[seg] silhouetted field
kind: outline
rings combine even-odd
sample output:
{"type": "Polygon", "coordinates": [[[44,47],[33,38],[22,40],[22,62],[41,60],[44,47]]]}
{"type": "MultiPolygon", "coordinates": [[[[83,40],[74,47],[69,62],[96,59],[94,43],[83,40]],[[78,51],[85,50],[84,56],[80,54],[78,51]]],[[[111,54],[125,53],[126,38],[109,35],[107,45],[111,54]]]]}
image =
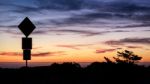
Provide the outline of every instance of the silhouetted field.
{"type": "Polygon", "coordinates": [[[24,67],[17,69],[8,69],[0,68],[0,84],[123,84],[121,83],[128,84],[150,84],[150,67],[146,67],[137,65],[136,64],[118,63],[113,63],[99,62],[95,62],[84,68],[77,63],[67,63],[59,64],[55,63],[50,66],[34,67],[31,68],[31,67],[26,68],[24,67]]]}

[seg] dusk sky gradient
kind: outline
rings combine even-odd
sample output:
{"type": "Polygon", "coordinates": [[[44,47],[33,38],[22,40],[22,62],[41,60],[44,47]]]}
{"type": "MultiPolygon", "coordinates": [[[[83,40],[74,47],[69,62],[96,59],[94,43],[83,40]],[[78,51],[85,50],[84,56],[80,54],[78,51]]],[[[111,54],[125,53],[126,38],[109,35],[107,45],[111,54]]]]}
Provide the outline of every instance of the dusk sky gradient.
{"type": "Polygon", "coordinates": [[[104,61],[104,56],[112,59],[117,53],[117,51],[122,51],[126,49],[132,51],[138,55],[143,57],[142,62],[150,62],[150,4],[150,0],[0,0],[0,58],[0,62],[23,62],[22,58],[21,39],[24,35],[21,32],[17,27],[25,17],[29,17],[31,21],[35,24],[36,28],[33,33],[29,37],[33,38],[32,60],[29,62],[91,62],[100,61],[100,62],[104,61]]]}

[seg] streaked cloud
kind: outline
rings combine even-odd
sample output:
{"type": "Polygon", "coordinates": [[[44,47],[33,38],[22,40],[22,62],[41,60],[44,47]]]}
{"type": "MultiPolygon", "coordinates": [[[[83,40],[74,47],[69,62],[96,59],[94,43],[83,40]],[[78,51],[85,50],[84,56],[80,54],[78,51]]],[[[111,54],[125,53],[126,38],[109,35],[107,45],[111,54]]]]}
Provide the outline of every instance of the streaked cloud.
{"type": "Polygon", "coordinates": [[[134,37],[136,38],[126,38],[118,40],[112,40],[106,41],[103,43],[110,45],[124,45],[128,43],[137,44],[148,44],[149,46],[150,42],[150,38],[140,38],[134,37]]]}
{"type": "MultiPolygon", "coordinates": [[[[116,30],[118,29],[114,30],[108,30],[110,31],[106,30],[102,30],[102,31],[91,29],[77,29],[79,28],[73,29],[67,29],[63,28],[57,29],[58,28],[54,29],[55,28],[50,29],[46,28],[42,29],[38,28],[40,29],[35,29],[32,34],[43,34],[41,35],[49,34],[51,31],[51,34],[57,35],[55,34],[59,35],[72,34],[74,34],[88,37],[89,36],[104,35],[105,34],[115,32],[113,33],[127,32],[131,32],[133,31],[121,30],[116,30]]],[[[6,29],[0,29],[0,32],[9,34],[14,35],[22,35],[22,31],[21,33],[19,29],[10,28],[12,29],[8,28],[4,28],[6,29]]]]}
{"type": "Polygon", "coordinates": [[[126,46],[127,48],[136,49],[142,49],[144,47],[140,46],[126,46]]]}
{"type": "Polygon", "coordinates": [[[72,49],[79,50],[83,47],[87,47],[95,44],[73,44],[71,45],[56,45],[56,47],[60,47],[72,49]]]}
{"type": "Polygon", "coordinates": [[[110,31],[102,31],[104,32],[100,31],[102,32],[88,30],[79,30],[75,29],[77,30],[73,29],[75,30],[71,29],[73,30],[69,29],[61,29],[59,30],[50,30],[51,32],[62,33],[62,34],[65,33],[71,33],[78,34],[86,36],[92,36],[104,34],[108,32],[110,31]]]}
{"type": "Polygon", "coordinates": [[[95,53],[103,53],[116,51],[116,49],[100,49],[95,51],[97,52],[95,53]]]}
{"type": "Polygon", "coordinates": [[[124,43],[119,41],[111,40],[104,42],[105,44],[110,45],[124,45],[124,43]]]}
{"type": "Polygon", "coordinates": [[[70,49],[80,50],[81,49],[77,46],[71,45],[57,45],[57,47],[69,48],[70,49]]]}
{"type": "Polygon", "coordinates": [[[35,53],[31,55],[37,57],[52,56],[59,56],[64,55],[64,52],[62,51],[59,51],[55,52],[46,52],[40,53],[42,52],[39,53],[35,53]]]}
{"type": "Polygon", "coordinates": [[[43,48],[44,47],[34,47],[31,49],[35,50],[43,48]]]}
{"type": "Polygon", "coordinates": [[[145,44],[150,44],[150,38],[124,38],[126,39],[121,39],[120,42],[127,43],[132,43],[145,44]]]}
{"type": "MultiPolygon", "coordinates": [[[[32,53],[32,56],[36,57],[40,57],[51,56],[59,56],[64,55],[64,52],[62,51],[57,51],[55,52],[44,52],[32,53]]],[[[22,53],[18,52],[0,52],[0,56],[22,56],[22,53]]]]}
{"type": "Polygon", "coordinates": [[[22,54],[18,52],[0,52],[0,55],[3,56],[21,56],[22,54]]]}

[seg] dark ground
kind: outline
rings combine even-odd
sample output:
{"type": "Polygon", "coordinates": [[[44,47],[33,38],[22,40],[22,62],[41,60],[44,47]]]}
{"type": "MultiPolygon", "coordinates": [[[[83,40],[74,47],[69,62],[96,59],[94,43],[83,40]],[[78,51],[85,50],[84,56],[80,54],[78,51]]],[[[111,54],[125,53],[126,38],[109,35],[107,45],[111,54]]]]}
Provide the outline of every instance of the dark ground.
{"type": "Polygon", "coordinates": [[[0,68],[0,84],[150,84],[150,67],[146,67],[133,64],[124,64],[106,63],[95,62],[90,65],[84,68],[82,68],[79,64],[75,63],[69,63],[57,64],[55,63],[50,66],[37,67],[27,68],[23,67],[19,69],[8,69],[0,68]]]}

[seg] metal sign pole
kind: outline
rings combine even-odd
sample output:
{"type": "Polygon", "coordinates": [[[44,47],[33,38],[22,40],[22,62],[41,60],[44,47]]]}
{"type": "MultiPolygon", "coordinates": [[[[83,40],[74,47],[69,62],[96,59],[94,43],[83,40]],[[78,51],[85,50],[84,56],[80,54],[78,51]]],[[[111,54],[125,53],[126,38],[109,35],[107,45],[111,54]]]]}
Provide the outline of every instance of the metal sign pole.
{"type": "Polygon", "coordinates": [[[26,60],[26,69],[28,66],[28,60],[26,60]]]}

